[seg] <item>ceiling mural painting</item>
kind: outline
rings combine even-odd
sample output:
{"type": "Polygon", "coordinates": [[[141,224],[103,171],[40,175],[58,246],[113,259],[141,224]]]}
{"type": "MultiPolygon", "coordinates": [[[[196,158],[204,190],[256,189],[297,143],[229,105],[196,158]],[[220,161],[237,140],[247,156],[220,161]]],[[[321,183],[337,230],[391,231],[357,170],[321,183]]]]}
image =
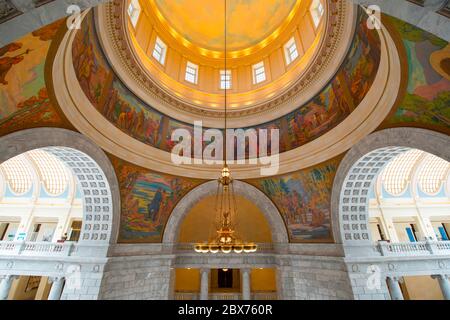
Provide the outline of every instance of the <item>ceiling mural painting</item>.
{"type": "Polygon", "coordinates": [[[262,179],[247,181],[251,184],[263,191],[274,203],[278,208],[287,226],[291,242],[332,242],[331,217],[330,208],[332,187],[335,175],[340,162],[340,159],[333,159],[317,166],[296,172],[280,176],[262,179]]]}
{"type": "Polygon", "coordinates": [[[61,118],[55,109],[50,100],[45,80],[45,65],[48,53],[53,39],[60,28],[64,19],[35,31],[8,45],[0,49],[0,132],[5,133],[14,131],[25,127],[49,125],[55,126],[61,124],[61,118]]]}
{"type": "Polygon", "coordinates": [[[201,180],[181,178],[148,170],[131,164],[121,159],[111,156],[112,163],[115,169],[117,177],[119,182],[121,195],[121,219],[119,237],[118,241],[121,243],[136,243],[140,242],[151,243],[156,243],[161,242],[162,237],[165,226],[172,211],[178,202],[191,190],[200,184],[201,180]]]}
{"type": "MultiPolygon", "coordinates": [[[[280,147],[280,152],[286,152],[314,140],[335,127],[345,119],[358,105],[364,98],[370,89],[376,75],[380,60],[380,40],[376,31],[367,29],[367,16],[361,12],[356,34],[346,59],[334,78],[314,99],[290,113],[280,118],[267,123],[256,126],[255,129],[265,129],[278,128],[286,134],[281,138],[280,147]]],[[[103,52],[96,35],[95,26],[92,15],[88,15],[84,20],[81,29],[75,37],[72,50],[74,67],[76,75],[85,94],[98,111],[117,127],[132,137],[153,147],[170,152],[173,144],[170,140],[172,130],[178,128],[186,128],[192,132],[193,126],[176,120],[161,113],[134,95],[114,73],[103,52]]]]}
{"type": "Polygon", "coordinates": [[[404,68],[408,68],[406,83],[406,91],[404,96],[394,114],[385,122],[387,126],[398,125],[412,125],[417,126],[450,129],[450,69],[449,65],[450,47],[449,43],[433,35],[414,26],[396,18],[387,16],[387,19],[399,36],[405,53],[403,59],[404,68]]]}
{"type": "MultiPolygon", "coordinates": [[[[196,45],[206,49],[222,51],[224,47],[224,2],[220,0],[148,0],[154,1],[163,17],[182,37],[196,45]]],[[[288,16],[296,4],[297,0],[232,0],[227,2],[227,46],[230,51],[241,50],[257,44],[262,41],[275,31],[288,16]]]]}
{"type": "MultiPolygon", "coordinates": [[[[183,178],[153,171],[136,166],[126,161],[109,155],[114,167],[118,178],[121,192],[121,220],[119,236],[119,243],[160,243],[165,226],[176,204],[190,191],[205,181],[198,179],[183,178]]],[[[340,157],[307,169],[280,176],[263,179],[255,179],[246,181],[262,191],[274,202],[281,214],[288,229],[290,241],[295,243],[322,242],[332,242],[330,205],[333,180],[340,162],[340,157]]]]}

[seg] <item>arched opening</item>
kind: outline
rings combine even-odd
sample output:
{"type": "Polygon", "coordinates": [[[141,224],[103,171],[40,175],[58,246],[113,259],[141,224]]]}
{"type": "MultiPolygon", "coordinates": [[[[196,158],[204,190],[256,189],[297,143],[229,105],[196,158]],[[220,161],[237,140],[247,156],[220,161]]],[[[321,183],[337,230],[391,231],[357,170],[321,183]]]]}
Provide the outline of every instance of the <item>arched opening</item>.
{"type": "MultiPolygon", "coordinates": [[[[199,201],[188,213],[181,224],[178,240],[181,245],[192,250],[194,243],[201,243],[213,237],[215,232],[216,218],[214,211],[215,196],[207,196],[199,201]]],[[[271,229],[260,208],[244,197],[238,195],[235,200],[240,213],[236,216],[235,230],[242,240],[258,243],[262,250],[267,249],[272,242],[271,229]]],[[[240,268],[231,268],[226,262],[222,265],[218,264],[215,268],[211,268],[209,278],[209,284],[210,299],[218,299],[223,297],[240,299],[242,290],[241,272],[240,268]]],[[[250,292],[257,300],[265,296],[270,297],[276,296],[276,277],[274,268],[250,268],[250,292]]],[[[176,268],[175,273],[175,297],[199,297],[201,288],[201,270],[197,268],[176,268]]]]}
{"type": "MultiPolygon", "coordinates": [[[[443,299],[445,295],[445,276],[441,276],[442,263],[437,257],[447,254],[449,249],[450,195],[449,189],[450,173],[450,150],[444,146],[450,145],[449,136],[426,130],[411,128],[400,128],[380,131],[367,137],[348,152],[341,163],[337,173],[332,196],[332,208],[336,239],[342,241],[346,257],[352,261],[350,279],[366,278],[360,283],[367,289],[367,274],[376,273],[382,282],[378,288],[372,288],[374,294],[385,294],[392,299],[443,299]],[[438,270],[424,269],[420,261],[423,257],[434,258],[438,270]],[[366,275],[362,275],[366,267],[368,271],[366,275]],[[371,258],[378,257],[376,264],[371,258]]],[[[353,286],[355,296],[366,298],[358,293],[358,284],[353,286]]]]}
{"type": "MultiPolygon", "coordinates": [[[[214,210],[215,200],[215,196],[207,196],[198,202],[185,217],[181,225],[178,239],[179,243],[195,243],[202,242],[211,238],[215,232],[214,228],[216,216],[214,210]]],[[[235,230],[241,237],[245,241],[249,241],[257,243],[272,243],[272,237],[270,227],[264,216],[257,206],[244,197],[238,195],[236,198],[236,203],[240,213],[236,217],[236,225],[235,230]]]]}
{"type": "Polygon", "coordinates": [[[77,272],[78,276],[77,281],[81,279],[80,269],[82,263],[77,258],[90,257],[95,259],[106,256],[110,242],[114,237],[116,218],[119,206],[115,207],[113,196],[119,198],[117,184],[112,166],[102,151],[81,135],[67,130],[46,128],[25,130],[0,138],[0,255],[19,255],[23,257],[23,263],[15,263],[14,271],[8,270],[0,270],[5,275],[3,281],[8,284],[6,292],[2,292],[2,298],[19,299],[59,299],[66,288],[76,294],[76,283],[67,283],[67,279],[77,272]],[[48,269],[44,264],[30,263],[26,259],[41,259],[57,265],[52,269],[48,269]]]}
{"type": "MultiPolygon", "coordinates": [[[[382,251],[387,250],[386,254],[394,254],[403,255],[407,252],[418,250],[427,252],[427,242],[446,246],[449,240],[450,230],[450,194],[449,190],[450,174],[450,163],[443,159],[418,149],[411,148],[396,156],[387,164],[377,177],[373,187],[369,192],[369,223],[370,235],[373,242],[378,242],[382,251]]],[[[400,287],[405,300],[440,300],[444,299],[438,280],[427,275],[406,275],[401,278],[400,287]]]]}
{"type": "Polygon", "coordinates": [[[387,241],[394,243],[407,242],[411,243],[429,240],[438,241],[448,241],[450,229],[450,195],[449,191],[450,163],[429,153],[416,149],[411,149],[393,158],[379,175],[372,189],[369,193],[370,197],[369,204],[369,223],[371,236],[373,241],[387,241]]]}
{"type": "MultiPolygon", "coordinates": [[[[285,244],[289,243],[287,230],[283,220],[277,208],[266,195],[256,188],[242,181],[234,180],[234,190],[237,196],[245,198],[256,206],[267,222],[271,232],[273,244],[285,244]]],[[[210,196],[214,196],[217,190],[217,181],[212,181],[203,184],[189,192],[177,205],[172,212],[164,231],[163,243],[169,245],[179,243],[180,230],[183,222],[188,214],[192,209],[196,205],[203,199],[210,196]]]]}
{"type": "Polygon", "coordinates": [[[450,138],[446,135],[422,129],[408,128],[399,128],[395,129],[389,129],[377,132],[365,138],[348,152],[339,166],[333,186],[332,201],[332,210],[335,239],[347,245],[370,244],[372,240],[369,224],[369,211],[370,193],[373,189],[380,173],[391,161],[413,149],[417,149],[429,153],[446,161],[450,161],[450,149],[441,147],[450,144],[450,138]]]}
{"type": "Polygon", "coordinates": [[[214,209],[215,193],[217,189],[217,182],[211,181],[198,187],[185,196],[173,211],[165,230],[163,242],[176,248],[177,258],[173,266],[174,299],[231,299],[235,300],[246,299],[277,299],[277,289],[276,264],[274,255],[281,244],[288,245],[288,237],[286,228],[278,211],[274,205],[261,191],[250,185],[240,181],[234,181],[234,187],[237,205],[239,212],[236,219],[236,230],[242,240],[258,243],[258,252],[251,254],[203,254],[194,252],[193,243],[208,241],[214,233],[216,215],[214,209]]]}

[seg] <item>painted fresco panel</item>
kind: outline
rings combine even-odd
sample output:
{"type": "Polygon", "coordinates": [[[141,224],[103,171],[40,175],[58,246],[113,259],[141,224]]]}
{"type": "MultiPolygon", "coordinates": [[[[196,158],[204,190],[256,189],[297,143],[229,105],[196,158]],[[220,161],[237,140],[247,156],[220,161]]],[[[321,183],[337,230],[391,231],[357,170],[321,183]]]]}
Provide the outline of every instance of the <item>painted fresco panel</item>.
{"type": "Polygon", "coordinates": [[[130,164],[118,158],[112,158],[112,162],[116,172],[119,182],[121,194],[121,220],[119,238],[119,242],[124,243],[129,243],[144,242],[148,243],[161,241],[166,223],[172,211],[178,202],[185,195],[192,189],[202,182],[199,180],[176,177],[165,174],[158,173],[130,164]]]}
{"type": "Polygon", "coordinates": [[[61,26],[62,20],[35,31],[8,45],[0,49],[0,132],[4,133],[30,126],[41,125],[52,125],[59,124],[61,120],[51,103],[49,98],[44,76],[46,59],[53,39],[61,26]]]}
{"type": "Polygon", "coordinates": [[[399,35],[405,52],[402,63],[403,68],[407,68],[408,72],[405,95],[399,105],[395,112],[386,122],[389,126],[402,124],[435,128],[440,127],[450,129],[450,47],[449,43],[429,33],[398,19],[391,17],[387,17],[388,20],[399,35]]]}
{"type": "Polygon", "coordinates": [[[330,203],[333,181],[339,162],[338,160],[333,160],[311,168],[280,176],[250,181],[248,182],[260,189],[272,200],[279,210],[284,220],[288,230],[291,242],[332,242],[332,237],[331,222],[330,203]]]}

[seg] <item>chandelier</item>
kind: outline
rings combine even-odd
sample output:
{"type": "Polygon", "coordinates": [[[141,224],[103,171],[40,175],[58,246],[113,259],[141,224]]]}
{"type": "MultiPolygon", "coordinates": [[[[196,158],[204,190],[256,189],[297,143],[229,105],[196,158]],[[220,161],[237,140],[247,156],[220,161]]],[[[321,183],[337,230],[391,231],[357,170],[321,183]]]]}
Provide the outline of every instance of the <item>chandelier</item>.
{"type": "Polygon", "coordinates": [[[237,209],[235,196],[233,186],[233,181],[228,166],[225,164],[222,170],[220,178],[218,180],[218,188],[216,196],[216,211],[219,220],[217,225],[216,236],[207,243],[200,243],[195,245],[194,250],[199,253],[249,253],[257,252],[257,245],[253,243],[247,243],[238,239],[234,226],[233,218],[235,218],[237,214],[237,209]]]}
{"type": "MultiPolygon", "coordinates": [[[[195,252],[200,253],[252,253],[257,251],[257,245],[253,243],[248,243],[244,242],[239,239],[235,230],[235,219],[237,215],[237,209],[231,173],[227,165],[226,138],[227,135],[225,134],[224,145],[224,165],[222,169],[221,174],[218,180],[218,186],[216,196],[216,215],[218,220],[216,226],[216,235],[206,243],[199,243],[194,246],[195,252]]],[[[224,36],[225,44],[224,48],[225,62],[225,70],[227,70],[227,9],[226,0],[224,0],[225,23],[224,36]]],[[[226,133],[227,127],[227,86],[226,84],[224,95],[225,100],[224,111],[224,132],[226,133]]]]}

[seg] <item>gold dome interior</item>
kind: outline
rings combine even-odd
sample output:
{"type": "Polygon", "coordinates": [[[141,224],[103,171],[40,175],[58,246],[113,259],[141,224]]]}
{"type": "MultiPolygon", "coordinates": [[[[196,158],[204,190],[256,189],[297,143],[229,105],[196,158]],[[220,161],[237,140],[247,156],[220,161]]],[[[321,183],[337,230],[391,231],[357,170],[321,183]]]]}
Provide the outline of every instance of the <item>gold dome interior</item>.
{"type": "MultiPolygon", "coordinates": [[[[316,57],[316,53],[321,46],[327,23],[326,19],[327,3],[319,0],[253,0],[243,1],[233,0],[227,2],[227,71],[230,75],[230,83],[228,89],[230,108],[237,110],[249,108],[275,98],[297,81],[316,57]],[[320,19],[314,19],[314,12],[319,6],[321,10],[320,19]],[[265,74],[258,77],[258,70],[265,74]]],[[[127,21],[129,42],[135,54],[149,77],[176,97],[202,109],[219,110],[223,104],[224,88],[221,81],[225,65],[224,47],[225,39],[225,6],[222,0],[204,1],[182,0],[178,1],[146,0],[134,0],[129,2],[127,21]],[[195,74],[188,77],[188,69],[195,74]]]]}

